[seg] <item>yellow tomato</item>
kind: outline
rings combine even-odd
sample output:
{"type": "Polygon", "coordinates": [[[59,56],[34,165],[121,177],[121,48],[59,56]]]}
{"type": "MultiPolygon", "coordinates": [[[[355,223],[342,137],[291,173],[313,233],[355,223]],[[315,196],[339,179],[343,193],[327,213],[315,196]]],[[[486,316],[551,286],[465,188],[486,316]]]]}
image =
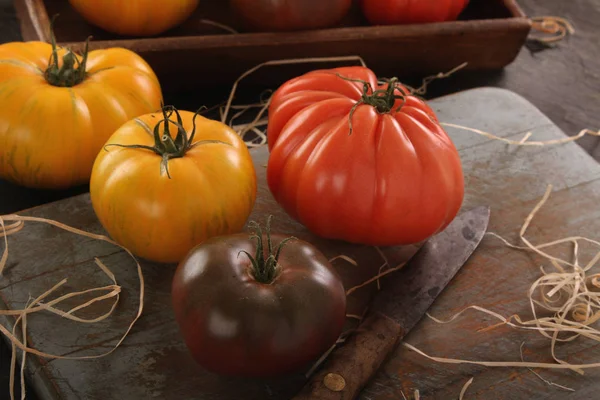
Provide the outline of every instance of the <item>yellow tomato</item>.
{"type": "Polygon", "coordinates": [[[165,107],[162,114],[144,115],[125,124],[114,133],[98,156],[94,165],[90,185],[91,200],[96,214],[110,236],[138,256],[151,261],[166,263],[178,262],[195,246],[211,237],[240,232],[249,216],[256,200],[256,176],[251,156],[245,144],[237,134],[226,125],[187,111],[178,111],[171,107],[165,107]]]}
{"type": "Polygon", "coordinates": [[[53,45],[41,42],[14,42],[0,45],[0,179],[5,179],[27,187],[60,189],[87,183],[90,177],[93,162],[105,142],[116,129],[130,119],[159,109],[162,101],[161,89],[157,77],[145,61],[133,52],[120,48],[92,51],[81,57],[63,49],[53,52],[53,45]]]}
{"type": "Polygon", "coordinates": [[[198,5],[199,0],[68,0],[74,9],[88,22],[110,32],[123,35],[151,36],[159,34],[180,24],[192,14],[198,5]]]}

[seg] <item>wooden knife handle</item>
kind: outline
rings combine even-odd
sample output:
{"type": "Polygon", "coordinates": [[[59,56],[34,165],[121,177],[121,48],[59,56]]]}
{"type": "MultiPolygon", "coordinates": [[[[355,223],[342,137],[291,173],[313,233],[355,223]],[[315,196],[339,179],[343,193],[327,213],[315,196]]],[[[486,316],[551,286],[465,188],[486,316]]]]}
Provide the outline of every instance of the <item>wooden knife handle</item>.
{"type": "Polygon", "coordinates": [[[406,333],[401,326],[393,320],[379,313],[375,313],[366,319],[342,346],[334,350],[327,362],[292,400],[348,400],[355,399],[367,383],[395,348],[406,333]]]}

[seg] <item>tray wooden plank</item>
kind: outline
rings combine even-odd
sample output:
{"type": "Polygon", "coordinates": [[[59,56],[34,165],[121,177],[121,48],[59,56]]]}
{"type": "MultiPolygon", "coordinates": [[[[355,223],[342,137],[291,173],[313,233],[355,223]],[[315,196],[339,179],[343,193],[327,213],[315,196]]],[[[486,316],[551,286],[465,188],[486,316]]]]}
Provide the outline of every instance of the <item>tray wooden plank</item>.
{"type": "MultiPolygon", "coordinates": [[[[301,373],[274,380],[248,380],[219,377],[208,373],[194,364],[181,339],[170,308],[170,283],[174,267],[145,264],[147,298],[144,315],[120,349],[108,357],[94,361],[44,360],[33,356],[29,358],[27,372],[42,400],[73,399],[142,399],[146,398],[203,400],[222,399],[288,399],[302,386],[304,379],[301,373]]],[[[516,148],[462,131],[447,129],[461,152],[467,185],[463,210],[486,203],[492,207],[491,230],[514,240],[523,220],[544,192],[548,183],[554,184],[555,194],[532,226],[530,235],[535,243],[579,233],[594,238],[600,230],[600,211],[595,203],[600,193],[600,166],[576,144],[539,148],[516,148]]],[[[0,296],[6,308],[22,307],[30,296],[38,295],[66,276],[71,280],[66,290],[79,290],[109,281],[92,265],[93,256],[99,256],[112,268],[124,290],[116,315],[98,326],[85,327],[48,315],[34,315],[27,320],[30,331],[29,342],[37,348],[60,354],[83,355],[109,350],[135,313],[138,289],[137,276],[131,261],[123,253],[107,245],[68,234],[44,225],[28,224],[24,230],[9,239],[10,251],[9,265],[0,285],[0,296]]],[[[469,399],[565,399],[565,392],[551,390],[526,370],[454,366],[432,363],[400,347],[359,397],[363,400],[397,399],[417,388],[428,399],[456,398],[466,380],[475,375],[469,399]]],[[[486,238],[475,254],[430,310],[435,315],[449,315],[467,305],[476,303],[507,314],[528,312],[525,292],[538,275],[540,261],[527,254],[508,249],[491,238],[486,238]]],[[[527,101],[511,92],[498,89],[482,88],[442,98],[430,102],[442,121],[486,129],[505,137],[520,138],[529,130],[540,140],[565,137],[563,133],[527,101]]],[[[482,325],[481,319],[465,319],[459,324],[440,326],[423,320],[405,340],[437,354],[475,359],[519,360],[519,344],[527,339],[526,358],[542,360],[547,340],[534,336],[503,329],[487,334],[473,332],[482,325]]],[[[265,184],[266,148],[252,150],[261,183],[258,204],[251,218],[262,220],[267,213],[275,214],[275,230],[293,234],[317,244],[329,256],[346,254],[359,260],[359,268],[336,261],[347,287],[367,279],[379,268],[381,261],[374,249],[320,240],[289,219],[274,202],[265,184]]],[[[21,214],[48,217],[96,233],[103,232],[90,206],[89,196],[83,195],[32,209],[21,214]]],[[[600,387],[599,373],[590,370],[584,378],[569,372],[553,372],[550,378],[578,389],[584,399],[600,387]]],[[[600,347],[578,342],[560,350],[585,360],[600,358],[600,347]]],[[[399,262],[414,253],[416,246],[385,249],[392,262],[399,262]]],[[[351,310],[363,309],[374,286],[351,299],[351,310]]],[[[10,328],[14,320],[5,318],[2,323],[10,328]]]]}
{"type": "MultiPolygon", "coordinates": [[[[468,69],[499,69],[509,64],[516,58],[530,30],[531,24],[515,0],[473,0],[458,21],[428,24],[397,26],[368,26],[356,6],[344,21],[338,26],[328,29],[283,33],[257,33],[240,31],[240,34],[225,34],[217,28],[201,23],[202,18],[218,21],[240,29],[240,24],[228,8],[228,2],[220,0],[203,0],[197,12],[182,25],[158,37],[148,38],[133,38],[113,35],[87,24],[69,5],[67,0],[14,0],[24,39],[48,41],[49,18],[58,13],[56,36],[60,44],[80,50],[86,37],[93,34],[92,49],[120,46],[136,51],[149,62],[156,72],[164,87],[172,91],[181,89],[206,88],[231,84],[243,72],[263,62],[275,59],[361,55],[369,66],[383,76],[425,75],[451,69],[464,62],[469,62],[468,69]]],[[[249,77],[246,83],[274,86],[315,66],[300,65],[284,67],[260,72],[249,77]]]]}

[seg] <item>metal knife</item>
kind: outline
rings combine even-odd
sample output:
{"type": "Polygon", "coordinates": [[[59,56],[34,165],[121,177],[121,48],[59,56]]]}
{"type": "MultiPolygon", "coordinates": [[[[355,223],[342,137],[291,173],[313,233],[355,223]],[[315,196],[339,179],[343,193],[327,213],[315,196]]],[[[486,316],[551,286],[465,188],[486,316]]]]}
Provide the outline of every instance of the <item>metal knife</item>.
{"type": "Polygon", "coordinates": [[[478,207],[460,215],[442,232],[429,239],[403,269],[382,279],[382,289],[376,293],[366,318],[345,344],[335,350],[322,368],[311,379],[293,400],[346,400],[355,399],[367,383],[408,332],[419,322],[434,301],[468,259],[477,247],[486,232],[490,215],[490,207],[478,207]]]}

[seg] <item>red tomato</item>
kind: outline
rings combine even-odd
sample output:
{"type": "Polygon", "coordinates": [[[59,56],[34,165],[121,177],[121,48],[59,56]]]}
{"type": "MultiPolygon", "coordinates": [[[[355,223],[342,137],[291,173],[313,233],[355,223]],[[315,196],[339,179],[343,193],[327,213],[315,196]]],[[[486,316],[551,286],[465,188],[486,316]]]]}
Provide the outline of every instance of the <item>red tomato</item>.
{"type": "Polygon", "coordinates": [[[352,0],[281,0],[277,1],[269,0],[232,0],[231,4],[236,12],[249,27],[256,30],[271,31],[287,31],[325,28],[337,24],[347,14],[352,4],[352,0]]]}
{"type": "Polygon", "coordinates": [[[440,22],[456,20],[460,14],[468,4],[470,0],[361,0],[361,5],[364,15],[371,24],[376,25],[386,25],[420,23],[440,22]]]}
{"type": "Polygon", "coordinates": [[[289,240],[280,235],[271,235],[268,228],[265,236],[259,229],[254,237],[246,233],[212,238],[195,248],[178,266],[173,281],[172,296],[175,315],[186,344],[196,362],[208,370],[225,375],[263,377],[284,374],[306,366],[320,356],[335,343],[342,331],[346,312],[346,295],[341,279],[323,254],[309,243],[295,239],[289,240]]]}
{"type": "Polygon", "coordinates": [[[287,212],[314,233],[323,237],[371,245],[395,245],[419,242],[444,229],[456,216],[463,200],[464,184],[460,157],[451,140],[440,125],[435,114],[425,102],[412,95],[394,80],[380,86],[373,72],[363,67],[347,67],[330,70],[314,71],[289,81],[277,90],[270,106],[268,136],[270,155],[267,172],[268,184],[275,198],[287,212]]]}

